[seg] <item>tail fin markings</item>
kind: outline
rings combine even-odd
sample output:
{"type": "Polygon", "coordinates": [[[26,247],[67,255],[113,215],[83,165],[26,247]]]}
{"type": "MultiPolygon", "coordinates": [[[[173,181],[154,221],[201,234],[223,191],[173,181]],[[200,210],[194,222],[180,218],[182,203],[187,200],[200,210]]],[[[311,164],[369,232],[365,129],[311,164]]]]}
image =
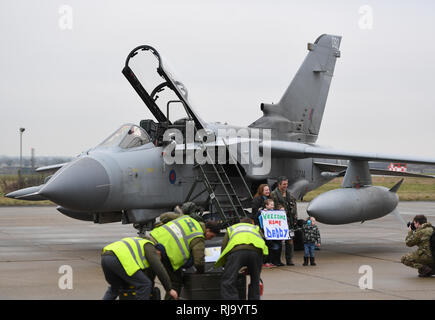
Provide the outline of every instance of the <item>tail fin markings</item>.
{"type": "Polygon", "coordinates": [[[321,123],[331,82],[335,67],[336,59],[341,56],[339,49],[342,37],[324,34],[317,38],[313,44],[309,43],[308,48],[309,52],[283,96],[277,104],[262,104],[261,109],[264,115],[249,126],[251,127],[266,128],[272,128],[276,137],[287,141],[308,142],[315,142],[319,133],[321,123]]]}

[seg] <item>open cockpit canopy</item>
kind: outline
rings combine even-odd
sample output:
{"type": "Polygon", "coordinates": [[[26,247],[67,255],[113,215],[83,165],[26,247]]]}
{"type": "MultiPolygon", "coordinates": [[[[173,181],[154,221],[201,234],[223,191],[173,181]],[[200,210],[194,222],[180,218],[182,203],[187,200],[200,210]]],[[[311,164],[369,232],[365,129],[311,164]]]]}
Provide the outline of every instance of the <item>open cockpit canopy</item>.
{"type": "Polygon", "coordinates": [[[136,91],[158,122],[170,125],[176,120],[182,118],[188,118],[193,120],[197,129],[204,128],[203,122],[193,110],[191,104],[188,99],[188,91],[184,84],[173,76],[173,73],[168,71],[166,66],[163,66],[161,55],[151,46],[143,45],[132,50],[129,54],[126,60],[125,66],[122,72],[136,91]]]}

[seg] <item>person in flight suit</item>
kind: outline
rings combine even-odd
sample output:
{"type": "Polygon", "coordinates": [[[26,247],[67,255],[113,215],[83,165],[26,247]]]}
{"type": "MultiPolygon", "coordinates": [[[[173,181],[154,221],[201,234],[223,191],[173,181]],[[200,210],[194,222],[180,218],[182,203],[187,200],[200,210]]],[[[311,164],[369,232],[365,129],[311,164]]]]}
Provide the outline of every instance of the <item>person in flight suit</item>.
{"type": "MultiPolygon", "coordinates": [[[[296,198],[292,196],[290,192],[287,190],[288,186],[288,179],[282,176],[278,178],[277,184],[277,188],[271,192],[270,196],[273,201],[275,205],[275,209],[278,210],[278,207],[282,205],[286,211],[287,219],[289,230],[295,229],[298,218],[297,209],[296,198]]],[[[286,264],[289,266],[293,266],[294,264],[292,260],[294,255],[294,244],[293,239],[288,239],[290,240],[285,240],[285,252],[286,264]]]]}

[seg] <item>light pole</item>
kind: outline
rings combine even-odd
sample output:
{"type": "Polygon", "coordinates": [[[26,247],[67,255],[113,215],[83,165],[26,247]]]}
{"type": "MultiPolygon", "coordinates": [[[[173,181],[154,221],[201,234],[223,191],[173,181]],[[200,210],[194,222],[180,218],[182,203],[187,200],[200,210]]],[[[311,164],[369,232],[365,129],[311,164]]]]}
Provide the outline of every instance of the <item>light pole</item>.
{"type": "Polygon", "coordinates": [[[21,173],[22,163],[22,137],[23,133],[25,130],[25,128],[21,128],[19,129],[20,135],[20,166],[18,172],[19,186],[21,189],[22,185],[21,173]]]}
{"type": "Polygon", "coordinates": [[[25,130],[25,128],[21,128],[19,129],[20,133],[20,171],[22,167],[22,137],[23,133],[25,130]]]}

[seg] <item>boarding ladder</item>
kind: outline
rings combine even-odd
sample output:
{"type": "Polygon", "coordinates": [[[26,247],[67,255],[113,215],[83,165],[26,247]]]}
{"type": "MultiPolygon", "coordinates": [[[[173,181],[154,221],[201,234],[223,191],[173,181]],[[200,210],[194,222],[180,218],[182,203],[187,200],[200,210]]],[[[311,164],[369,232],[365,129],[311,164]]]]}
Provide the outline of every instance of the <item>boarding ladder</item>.
{"type": "MultiPolygon", "coordinates": [[[[228,165],[223,165],[218,163],[214,163],[207,152],[207,161],[205,164],[195,163],[194,167],[199,171],[199,175],[193,185],[187,197],[185,202],[192,201],[204,192],[208,192],[209,196],[209,206],[210,212],[217,212],[219,215],[221,220],[220,222],[223,227],[229,226],[240,221],[241,218],[246,217],[246,214],[242,204],[243,200],[237,193],[233,182],[225,167],[234,167],[237,174],[235,178],[240,179],[242,185],[248,195],[248,200],[252,200],[252,195],[240,169],[236,160],[232,157],[231,153],[227,152],[234,164],[228,165]],[[202,183],[204,185],[205,189],[192,198],[193,191],[198,183],[202,183]]],[[[226,149],[228,150],[228,146],[226,144],[226,149]]]]}

